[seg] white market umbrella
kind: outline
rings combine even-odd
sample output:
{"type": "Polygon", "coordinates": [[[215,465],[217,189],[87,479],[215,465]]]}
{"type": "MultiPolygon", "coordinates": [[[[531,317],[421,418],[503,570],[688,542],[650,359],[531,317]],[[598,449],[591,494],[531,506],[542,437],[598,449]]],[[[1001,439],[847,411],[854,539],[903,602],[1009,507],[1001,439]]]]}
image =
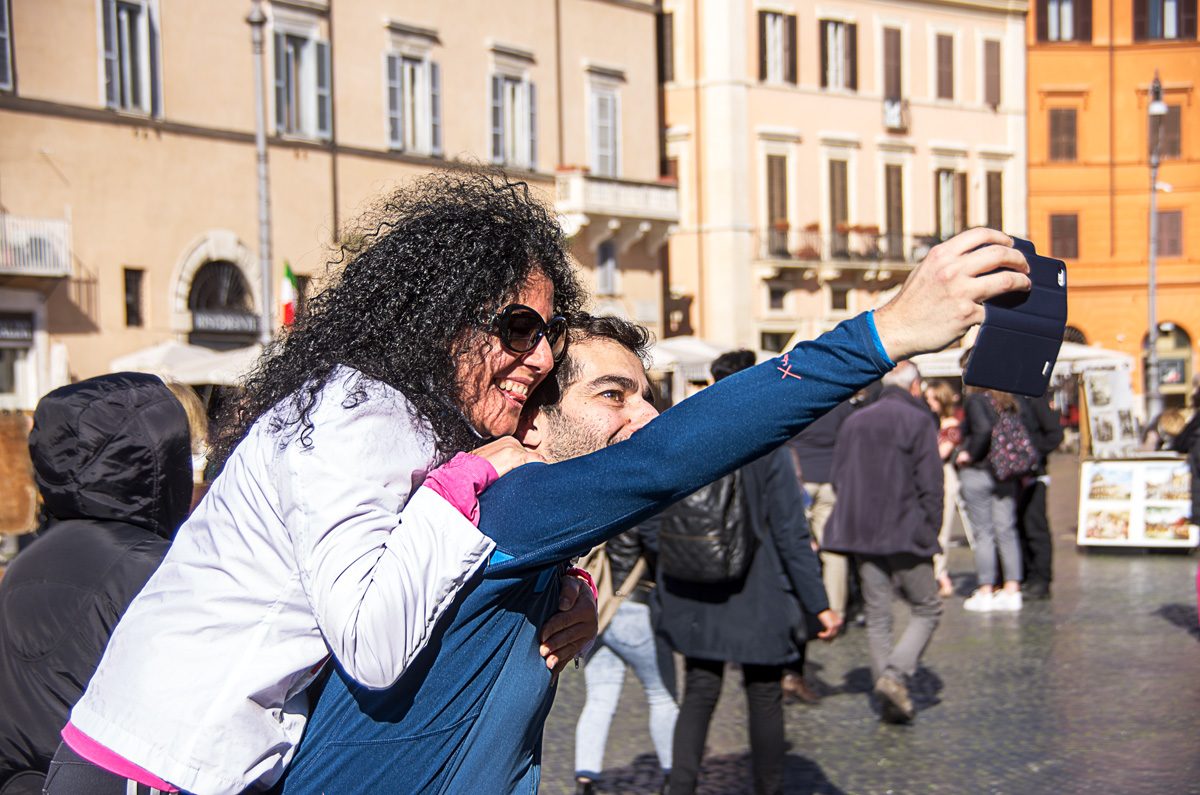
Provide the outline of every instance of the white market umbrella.
{"type": "Polygon", "coordinates": [[[173,376],[183,383],[191,385],[209,384],[221,386],[234,386],[240,383],[246,374],[253,368],[262,352],[262,345],[257,343],[251,346],[220,352],[213,352],[211,356],[186,367],[180,367],[173,376]]]}
{"type": "Polygon", "coordinates": [[[177,373],[180,369],[195,366],[217,355],[212,349],[169,340],[110,360],[110,368],[112,372],[132,371],[149,373],[178,380],[177,373]]]}

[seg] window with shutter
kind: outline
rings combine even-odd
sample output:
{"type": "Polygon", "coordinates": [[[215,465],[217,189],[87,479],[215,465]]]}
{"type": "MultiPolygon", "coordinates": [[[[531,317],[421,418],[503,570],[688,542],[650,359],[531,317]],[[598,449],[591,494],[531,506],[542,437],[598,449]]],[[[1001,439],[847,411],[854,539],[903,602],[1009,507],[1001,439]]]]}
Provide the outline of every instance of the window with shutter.
{"type": "Polygon", "coordinates": [[[1183,255],[1182,238],[1182,210],[1158,211],[1158,255],[1164,257],[1179,257],[1183,255]]]}
{"type": "Polygon", "coordinates": [[[491,129],[492,159],[495,163],[530,169],[535,168],[537,155],[536,128],[537,115],[535,86],[524,76],[509,74],[494,74],[492,79],[491,129]]]}
{"type": "Polygon", "coordinates": [[[848,206],[847,162],[842,160],[829,160],[829,209],[831,228],[831,256],[836,257],[846,257],[849,253],[848,206]]]}
{"type": "Polygon", "coordinates": [[[768,155],[766,159],[767,170],[768,206],[768,244],[770,253],[774,255],[786,255],[788,251],[788,236],[789,232],[787,190],[787,157],[780,155],[768,155]]]}
{"type": "Polygon", "coordinates": [[[1076,110],[1072,108],[1051,108],[1048,115],[1049,123],[1050,146],[1049,157],[1050,161],[1071,162],[1076,160],[1077,154],[1076,138],[1077,130],[1076,110]]]}
{"type": "Polygon", "coordinates": [[[955,177],[955,216],[953,233],[957,234],[965,230],[968,226],[968,199],[967,176],[966,172],[956,172],[955,177]]]}
{"type": "Polygon", "coordinates": [[[902,166],[890,164],[885,166],[885,185],[887,226],[885,240],[887,257],[892,260],[899,261],[904,261],[903,240],[904,208],[903,201],[902,176],[902,166]]]}
{"type": "Polygon", "coordinates": [[[591,109],[592,113],[591,136],[592,149],[591,166],[594,175],[604,177],[617,177],[617,134],[618,128],[617,111],[618,101],[616,91],[611,87],[593,85],[591,89],[592,96],[591,109]]]}
{"type": "Polygon", "coordinates": [[[1134,5],[1134,40],[1163,40],[1196,39],[1196,0],[1135,0],[1134,5]]]}
{"type": "Polygon", "coordinates": [[[820,24],[821,50],[821,87],[854,91],[857,87],[857,25],[834,20],[822,20],[820,24]]]}
{"type": "Polygon", "coordinates": [[[8,4],[7,0],[0,0],[0,90],[13,90],[13,83],[11,37],[8,4]]]}
{"type": "Polygon", "coordinates": [[[1038,0],[1038,38],[1042,41],[1072,41],[1085,38],[1090,41],[1090,0],[1038,0]],[[1087,7],[1087,37],[1080,36],[1083,17],[1079,12],[1082,5],[1087,7]]]}
{"type": "Polygon", "coordinates": [[[794,65],[790,70],[787,66],[790,54],[788,45],[789,29],[794,33],[794,17],[790,25],[785,14],[770,12],[760,12],[760,44],[764,48],[760,64],[761,79],[768,82],[784,82],[790,76],[794,76],[794,65]]]}
{"type": "Polygon", "coordinates": [[[949,169],[940,169],[935,172],[935,184],[934,188],[935,204],[936,235],[939,240],[945,240],[960,231],[959,222],[960,217],[965,215],[965,196],[958,197],[960,186],[965,188],[965,176],[949,169]],[[964,178],[960,183],[958,177],[964,178]]]}
{"type": "Polygon", "coordinates": [[[596,289],[597,295],[616,295],[619,287],[619,280],[617,254],[615,243],[609,239],[599,244],[596,255],[597,282],[596,289]]]}
{"type": "Polygon", "coordinates": [[[1003,230],[1003,207],[1002,172],[996,171],[989,171],[986,175],[987,205],[987,227],[998,230],[1003,230]]]}
{"type": "Polygon", "coordinates": [[[1078,259],[1078,217],[1074,214],[1057,214],[1050,217],[1051,237],[1051,256],[1062,259],[1078,259]]]}
{"type": "Polygon", "coordinates": [[[332,69],[329,43],[318,38],[316,21],[306,28],[289,20],[286,24],[279,24],[272,37],[273,44],[275,124],[276,133],[282,135],[329,139],[332,135],[332,69]]]}
{"type": "Polygon", "coordinates": [[[441,88],[440,65],[431,61],[428,65],[429,75],[430,134],[430,152],[434,157],[443,155],[441,110],[441,88]]]}
{"type": "MultiPolygon", "coordinates": [[[[1159,156],[1163,159],[1177,159],[1181,157],[1181,107],[1177,105],[1168,105],[1166,114],[1158,118],[1159,130],[1159,156]]],[[[1153,152],[1154,142],[1155,117],[1149,117],[1148,152],[1153,152]]]]}
{"type": "Polygon", "coordinates": [[[953,53],[954,44],[952,35],[944,34],[938,34],[936,39],[937,59],[937,98],[950,100],[954,99],[954,86],[953,53]]]}
{"type": "Polygon", "coordinates": [[[797,23],[795,15],[785,15],[786,28],[784,60],[784,81],[791,84],[797,84],[797,23]]]}
{"type": "Polygon", "coordinates": [[[884,28],[884,74],[885,100],[898,100],[902,98],[901,77],[901,30],[894,28],[884,28]]]}
{"type": "Polygon", "coordinates": [[[390,53],[386,58],[386,78],[388,137],[389,148],[403,150],[405,141],[403,133],[405,124],[404,117],[403,90],[401,72],[402,57],[390,53]]]}
{"type": "Polygon", "coordinates": [[[988,39],[984,44],[985,99],[985,103],[993,109],[997,109],[1001,101],[1001,57],[1000,42],[988,39]]]}
{"type": "MultiPolygon", "coordinates": [[[[158,84],[158,25],[153,6],[144,0],[103,0],[99,5],[104,51],[105,87],[105,106],[111,109],[160,116],[160,90],[158,84]]],[[[7,6],[4,11],[4,48],[9,49],[7,6]]],[[[5,70],[9,77],[7,87],[11,87],[11,68],[7,52],[0,54],[5,60],[5,70]]]]}

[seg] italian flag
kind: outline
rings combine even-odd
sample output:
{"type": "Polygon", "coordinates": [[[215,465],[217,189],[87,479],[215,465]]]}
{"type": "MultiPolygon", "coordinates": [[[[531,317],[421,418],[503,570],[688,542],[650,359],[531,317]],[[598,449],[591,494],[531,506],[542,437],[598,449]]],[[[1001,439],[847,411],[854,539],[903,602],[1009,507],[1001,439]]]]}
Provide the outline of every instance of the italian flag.
{"type": "Polygon", "coordinates": [[[296,278],[289,263],[285,260],[285,269],[281,283],[280,296],[282,324],[286,326],[292,325],[295,319],[298,296],[298,290],[296,278]]]}

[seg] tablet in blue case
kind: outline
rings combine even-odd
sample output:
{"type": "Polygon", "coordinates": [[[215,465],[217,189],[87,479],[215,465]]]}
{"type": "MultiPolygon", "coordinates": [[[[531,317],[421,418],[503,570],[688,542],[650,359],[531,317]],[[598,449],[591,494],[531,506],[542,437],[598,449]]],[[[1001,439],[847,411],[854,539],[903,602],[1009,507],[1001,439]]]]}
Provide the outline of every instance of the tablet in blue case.
{"type": "Polygon", "coordinates": [[[1060,351],[1067,320],[1067,285],[1066,266],[1062,261],[1037,254],[1034,244],[1014,237],[1014,247],[1023,253],[1029,264],[1032,289],[1028,292],[1007,293],[985,302],[985,317],[963,375],[963,381],[968,385],[1035,397],[1045,394],[1060,351]]]}

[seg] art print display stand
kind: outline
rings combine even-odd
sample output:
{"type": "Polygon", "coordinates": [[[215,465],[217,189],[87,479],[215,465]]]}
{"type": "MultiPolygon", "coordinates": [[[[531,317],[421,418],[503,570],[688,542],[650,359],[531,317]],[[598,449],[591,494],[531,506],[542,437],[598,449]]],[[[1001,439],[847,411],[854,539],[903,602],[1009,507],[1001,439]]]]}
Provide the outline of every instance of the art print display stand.
{"type": "Polygon", "coordinates": [[[1127,369],[1117,368],[1112,370],[1097,370],[1086,373],[1080,384],[1081,428],[1081,468],[1077,544],[1088,546],[1131,547],[1175,547],[1192,548],[1200,544],[1200,528],[1187,522],[1190,512],[1190,473],[1184,456],[1167,453],[1137,453],[1138,436],[1133,417],[1133,398],[1127,369]]]}

